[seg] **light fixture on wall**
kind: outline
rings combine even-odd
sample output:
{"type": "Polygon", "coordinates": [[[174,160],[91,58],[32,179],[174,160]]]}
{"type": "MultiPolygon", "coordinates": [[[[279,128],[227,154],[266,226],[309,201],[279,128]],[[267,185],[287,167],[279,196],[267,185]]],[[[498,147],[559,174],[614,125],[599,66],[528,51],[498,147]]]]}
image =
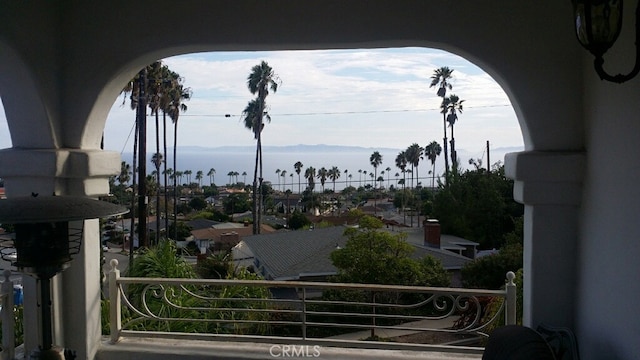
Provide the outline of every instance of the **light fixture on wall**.
{"type": "MultiPolygon", "coordinates": [[[[636,59],[633,70],[628,74],[608,75],[603,68],[604,59],[603,58],[604,53],[615,43],[621,31],[623,12],[623,0],[572,0],[573,4],[575,25],[577,37],[580,43],[595,56],[594,64],[596,72],[601,79],[617,83],[623,83],[635,77],[640,71],[640,65],[639,61],[640,49],[636,43],[636,59]]],[[[640,33],[640,28],[637,23],[640,13],[640,2],[636,10],[636,41],[638,41],[640,33]]]]}
{"type": "Polygon", "coordinates": [[[75,359],[75,353],[68,349],[61,349],[53,346],[51,312],[51,295],[50,282],[51,278],[69,266],[73,256],[79,253],[80,249],[84,222],[79,223],[80,227],[76,228],[70,226],[69,222],[112,216],[128,212],[127,208],[105,202],[82,197],[62,196],[37,197],[37,194],[31,197],[19,197],[0,200],[0,222],[14,225],[16,240],[0,243],[0,256],[5,260],[9,260],[20,271],[33,276],[39,281],[39,301],[41,324],[41,346],[30,355],[30,359],[75,359]]]}

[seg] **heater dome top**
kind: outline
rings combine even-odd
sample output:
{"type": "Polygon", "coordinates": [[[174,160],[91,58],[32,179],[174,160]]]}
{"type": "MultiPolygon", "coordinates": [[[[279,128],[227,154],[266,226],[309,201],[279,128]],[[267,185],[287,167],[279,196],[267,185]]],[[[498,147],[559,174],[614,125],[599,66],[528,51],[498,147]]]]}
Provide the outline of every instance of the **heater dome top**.
{"type": "Polygon", "coordinates": [[[25,223],[57,222],[83,220],[88,219],[101,218],[123,214],[130,210],[122,206],[102,201],[84,197],[74,196],[21,196],[0,200],[0,222],[14,224],[25,223]]]}

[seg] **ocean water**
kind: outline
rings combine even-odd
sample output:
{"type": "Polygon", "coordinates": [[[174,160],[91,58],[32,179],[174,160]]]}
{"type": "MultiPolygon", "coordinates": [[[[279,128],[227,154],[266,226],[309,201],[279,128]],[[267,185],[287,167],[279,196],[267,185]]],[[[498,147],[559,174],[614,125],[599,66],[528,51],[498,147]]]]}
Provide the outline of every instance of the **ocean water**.
{"type": "MultiPolygon", "coordinates": [[[[323,167],[330,169],[336,165],[342,174],[335,184],[336,191],[350,185],[357,187],[365,184],[365,179],[370,184],[372,180],[369,174],[375,171],[369,160],[373,151],[379,151],[382,156],[382,164],[377,167],[378,176],[384,170],[384,187],[397,184],[395,174],[399,174],[398,180],[403,178],[400,169],[395,167],[395,158],[402,149],[380,149],[338,146],[313,145],[315,146],[263,147],[263,181],[270,181],[273,187],[282,190],[289,189],[298,192],[298,176],[293,165],[299,160],[303,165],[300,176],[301,189],[304,190],[306,182],[304,175],[305,169],[312,165],[317,170],[323,167]],[[277,169],[287,171],[284,178],[275,173],[277,169]],[[386,167],[392,168],[387,177],[386,167]],[[349,180],[348,174],[353,175],[349,180]],[[363,173],[357,171],[362,169],[363,173]]],[[[178,147],[177,168],[182,171],[192,170],[191,181],[196,182],[195,178],[197,171],[203,171],[202,185],[209,185],[211,178],[206,175],[211,168],[215,168],[214,183],[219,186],[230,184],[228,173],[234,171],[240,174],[237,180],[241,182],[252,183],[255,163],[255,148],[247,147],[230,147],[212,148],[178,147]]],[[[428,187],[431,183],[431,163],[427,160],[422,160],[419,164],[417,173],[423,185],[428,187]]],[[[516,147],[491,152],[492,163],[503,160],[505,152],[520,151],[516,147]]],[[[435,165],[436,180],[444,171],[444,158],[440,155],[435,165]]],[[[461,166],[469,167],[464,150],[458,150],[461,166]]],[[[132,153],[123,153],[122,160],[132,164],[132,153]]],[[[327,178],[324,189],[333,189],[333,181],[327,178]]],[[[173,157],[170,150],[167,167],[173,168],[173,157]]],[[[154,169],[149,160],[147,167],[148,174],[154,169]]],[[[316,178],[316,189],[321,189],[320,181],[316,178]]],[[[407,173],[407,184],[409,184],[411,175],[407,173]]]]}

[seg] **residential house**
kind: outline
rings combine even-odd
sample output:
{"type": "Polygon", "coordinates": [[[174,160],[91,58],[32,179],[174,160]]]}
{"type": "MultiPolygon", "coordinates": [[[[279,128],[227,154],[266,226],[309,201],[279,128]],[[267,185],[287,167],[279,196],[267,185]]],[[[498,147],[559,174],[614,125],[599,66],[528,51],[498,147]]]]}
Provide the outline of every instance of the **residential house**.
{"type": "MultiPolygon", "coordinates": [[[[225,251],[230,250],[240,242],[243,238],[252,234],[253,230],[251,226],[246,226],[245,224],[229,223],[217,223],[208,227],[195,229],[191,231],[193,239],[196,242],[199,249],[210,249],[214,251],[225,251]]],[[[275,232],[276,230],[270,226],[265,224],[261,224],[261,234],[267,234],[275,232]]],[[[200,221],[200,225],[205,223],[200,221]]]]}
{"type": "MultiPolygon", "coordinates": [[[[325,280],[329,276],[337,274],[337,268],[331,263],[330,254],[338,248],[344,247],[348,239],[344,234],[346,226],[335,226],[308,230],[277,232],[272,234],[248,236],[232,249],[234,261],[238,266],[252,267],[266,279],[271,280],[325,280]]],[[[428,255],[434,257],[440,261],[451,276],[453,286],[460,286],[460,269],[472,259],[445,250],[437,249],[421,244],[412,243],[414,250],[412,257],[418,259],[428,255]]]]}

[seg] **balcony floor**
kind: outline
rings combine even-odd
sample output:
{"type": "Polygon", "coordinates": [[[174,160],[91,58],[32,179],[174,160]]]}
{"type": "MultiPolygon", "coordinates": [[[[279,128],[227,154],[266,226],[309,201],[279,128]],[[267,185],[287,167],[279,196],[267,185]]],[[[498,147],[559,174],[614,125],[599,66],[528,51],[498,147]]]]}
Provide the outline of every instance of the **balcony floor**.
{"type": "Polygon", "coordinates": [[[116,344],[110,344],[108,338],[104,340],[95,358],[97,360],[208,360],[217,359],[234,360],[257,359],[293,358],[334,359],[358,360],[362,359],[373,360],[377,359],[386,360],[394,359],[459,360],[481,359],[482,355],[477,353],[470,353],[445,351],[388,350],[376,349],[320,346],[316,348],[311,345],[295,345],[298,353],[283,353],[286,345],[249,342],[237,342],[190,340],[158,338],[123,338],[116,344]]]}

